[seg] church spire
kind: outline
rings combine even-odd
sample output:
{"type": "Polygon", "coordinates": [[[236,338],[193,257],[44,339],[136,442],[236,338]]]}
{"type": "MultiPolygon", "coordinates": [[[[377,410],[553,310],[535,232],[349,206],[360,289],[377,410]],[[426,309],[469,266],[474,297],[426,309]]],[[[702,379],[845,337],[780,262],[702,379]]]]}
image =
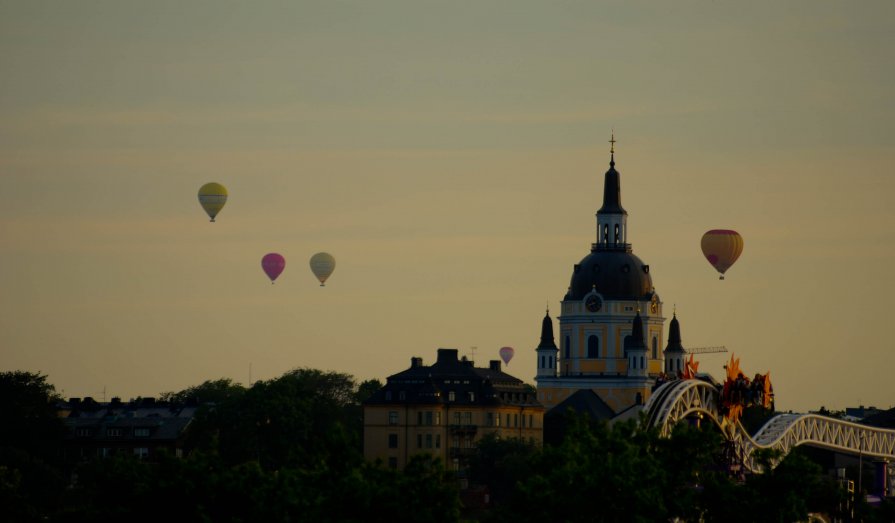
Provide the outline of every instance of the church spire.
{"type": "Polygon", "coordinates": [[[610,167],[604,177],[604,187],[602,207],[596,212],[597,224],[597,240],[592,250],[628,250],[626,225],[627,213],[621,204],[620,187],[620,173],[615,169],[614,152],[615,140],[613,131],[610,141],[610,167]]]}
{"type": "Polygon", "coordinates": [[[537,349],[558,349],[555,344],[554,340],[552,319],[550,318],[548,309],[542,322],[541,337],[540,343],[537,349]]]}

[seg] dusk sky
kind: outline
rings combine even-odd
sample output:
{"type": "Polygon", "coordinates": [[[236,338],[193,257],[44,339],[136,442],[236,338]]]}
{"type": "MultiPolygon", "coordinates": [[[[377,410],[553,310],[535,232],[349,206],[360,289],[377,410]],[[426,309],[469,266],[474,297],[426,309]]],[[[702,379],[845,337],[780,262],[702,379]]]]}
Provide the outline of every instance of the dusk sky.
{"type": "MultiPolygon", "coordinates": [[[[590,252],[614,128],[618,168],[633,252],[647,264],[669,320],[676,304],[684,347],[726,345],[748,373],[771,371],[779,410],[895,405],[895,172],[895,1],[694,2],[152,1],[0,1],[0,370],[41,371],[66,396],[153,396],[213,379],[269,379],[300,366],[381,379],[407,368],[413,355],[432,363],[438,347],[455,347],[484,366],[504,345],[517,348],[508,372],[532,384],[544,307],[556,318],[575,264],[590,252]],[[745,240],[744,253],[723,282],[702,255],[699,238],[712,228],[737,229],[745,240]],[[197,202],[198,187],[213,180],[227,186],[231,197],[215,223],[210,223],[197,202]],[[326,287],[319,286],[307,263],[318,251],[333,253],[338,264],[326,287]],[[272,286],[259,263],[268,251],[285,255],[286,269],[272,286]]],[[[723,376],[724,354],[701,356],[700,370],[723,376]]]]}

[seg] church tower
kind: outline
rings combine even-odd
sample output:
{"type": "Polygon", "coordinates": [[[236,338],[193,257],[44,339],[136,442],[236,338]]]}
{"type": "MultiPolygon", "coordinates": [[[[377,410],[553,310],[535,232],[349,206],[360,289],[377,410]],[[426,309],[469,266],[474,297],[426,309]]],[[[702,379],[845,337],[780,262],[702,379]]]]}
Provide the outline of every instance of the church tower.
{"type": "Polygon", "coordinates": [[[573,267],[570,284],[560,306],[558,359],[555,373],[543,372],[539,355],[537,381],[540,402],[549,409],[580,390],[591,390],[617,413],[648,398],[657,376],[665,370],[664,355],[660,348],[663,344],[663,330],[662,303],[654,289],[649,266],[633,253],[628,234],[628,212],[622,207],[620,174],[615,167],[613,135],[611,142],[609,169],[604,176],[602,205],[596,213],[596,242],[591,245],[590,252],[573,267]]]}
{"type": "Polygon", "coordinates": [[[555,345],[552,320],[549,315],[549,309],[542,322],[542,326],[540,343],[536,350],[538,360],[537,377],[555,377],[556,373],[557,357],[559,350],[555,345]]]}
{"type": "Polygon", "coordinates": [[[686,353],[681,341],[680,327],[675,312],[670,323],[668,338],[668,344],[664,351],[665,359],[665,373],[674,376],[683,371],[685,363],[685,355],[686,353]]]}

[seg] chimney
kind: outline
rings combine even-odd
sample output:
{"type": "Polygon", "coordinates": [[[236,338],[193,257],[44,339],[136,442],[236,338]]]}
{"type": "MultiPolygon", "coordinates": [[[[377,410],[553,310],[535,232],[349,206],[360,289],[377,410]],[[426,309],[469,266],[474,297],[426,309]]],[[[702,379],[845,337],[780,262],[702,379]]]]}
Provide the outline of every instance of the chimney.
{"type": "Polygon", "coordinates": [[[490,360],[489,365],[490,370],[495,371],[501,371],[501,364],[500,360],[490,360]]]}
{"type": "Polygon", "coordinates": [[[458,363],[458,349],[440,348],[437,351],[437,363],[442,364],[458,363]]]}
{"type": "Polygon", "coordinates": [[[418,368],[423,366],[423,359],[420,357],[412,357],[411,360],[411,368],[418,368]]]}

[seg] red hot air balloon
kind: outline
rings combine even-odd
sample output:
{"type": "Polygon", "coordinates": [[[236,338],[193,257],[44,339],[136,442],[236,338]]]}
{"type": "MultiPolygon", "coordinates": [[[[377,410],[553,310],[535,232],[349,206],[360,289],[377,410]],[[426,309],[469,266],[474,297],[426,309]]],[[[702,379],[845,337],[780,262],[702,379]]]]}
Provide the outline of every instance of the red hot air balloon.
{"type": "Polygon", "coordinates": [[[720,279],[723,280],[725,272],[736,262],[742,252],[744,244],[742,237],[736,231],[717,229],[706,232],[701,239],[701,247],[704,255],[711,265],[721,274],[720,279]]]}
{"type": "Polygon", "coordinates": [[[282,272],[285,266],[285,258],[281,255],[277,253],[270,253],[263,256],[261,264],[263,270],[270,279],[272,284],[282,272]]]}
{"type": "Polygon", "coordinates": [[[509,365],[510,360],[514,357],[514,348],[506,346],[508,347],[502,347],[499,351],[499,355],[506,365],[509,365]]]}

